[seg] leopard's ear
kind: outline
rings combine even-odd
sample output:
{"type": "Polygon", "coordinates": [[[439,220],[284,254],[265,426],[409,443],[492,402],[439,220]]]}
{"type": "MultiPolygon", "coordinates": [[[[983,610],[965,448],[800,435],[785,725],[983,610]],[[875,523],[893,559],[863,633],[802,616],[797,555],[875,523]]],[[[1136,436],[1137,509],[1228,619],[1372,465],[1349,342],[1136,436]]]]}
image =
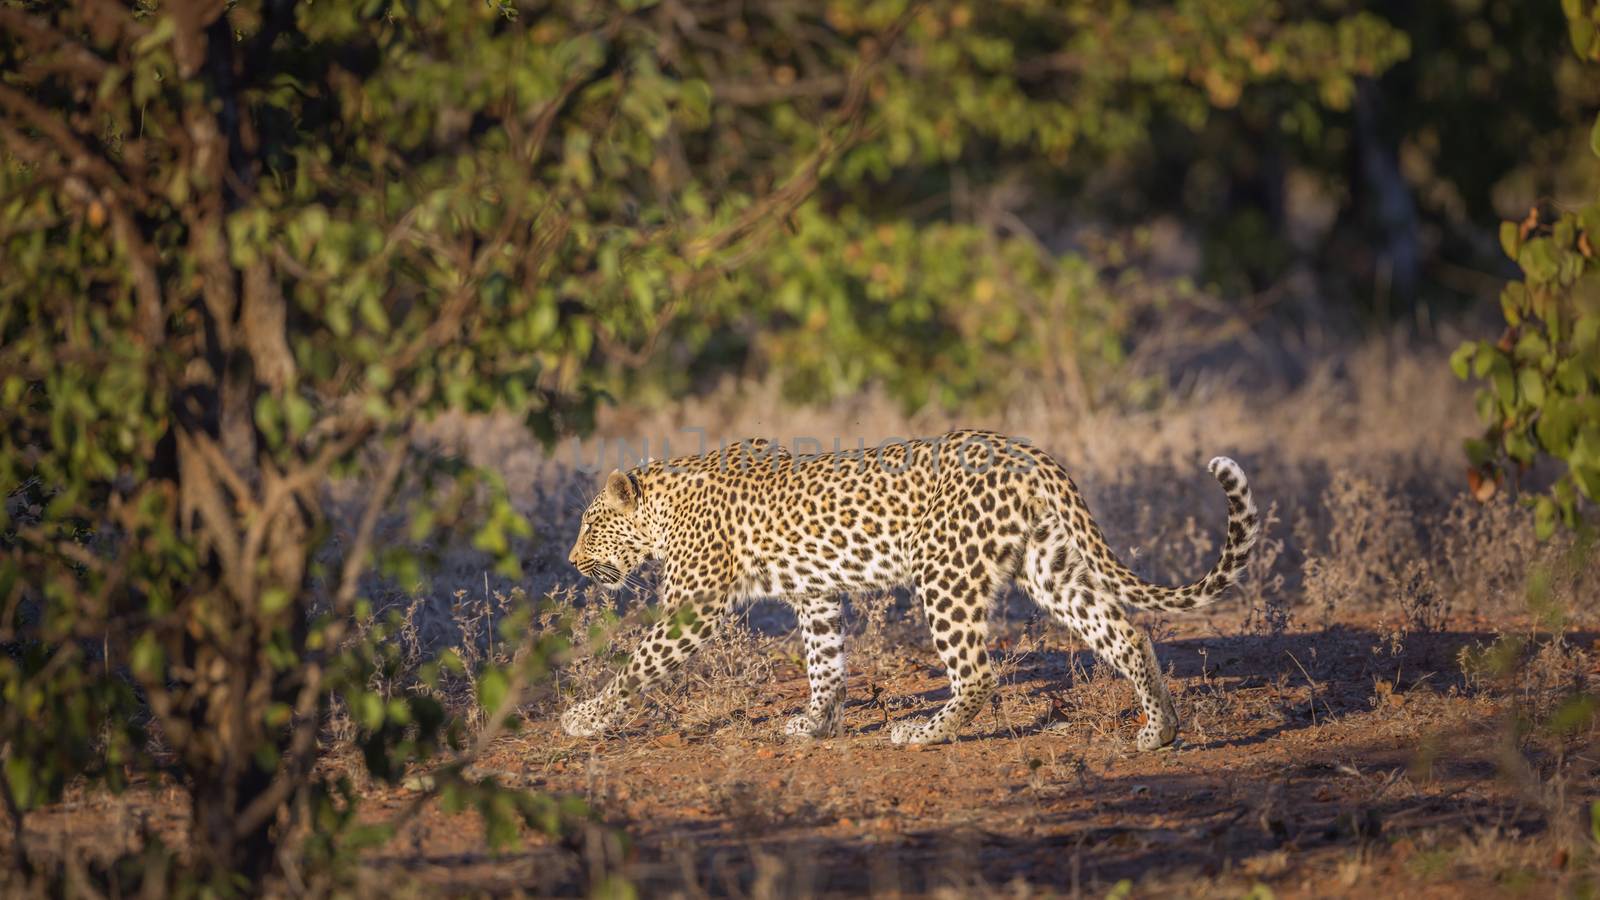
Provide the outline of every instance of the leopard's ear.
{"type": "Polygon", "coordinates": [[[637,506],[640,494],[640,489],[637,478],[632,472],[626,473],[619,470],[614,470],[608,477],[603,493],[609,505],[621,511],[632,512],[637,506]]]}

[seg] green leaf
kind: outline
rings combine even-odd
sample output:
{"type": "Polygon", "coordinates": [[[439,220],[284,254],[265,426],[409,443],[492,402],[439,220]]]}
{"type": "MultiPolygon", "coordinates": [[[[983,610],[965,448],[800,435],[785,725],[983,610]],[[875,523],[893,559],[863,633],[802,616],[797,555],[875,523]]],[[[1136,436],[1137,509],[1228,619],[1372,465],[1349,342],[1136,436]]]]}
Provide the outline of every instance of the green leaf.
{"type": "Polygon", "coordinates": [[[1542,284],[1553,280],[1559,272],[1559,263],[1554,246],[1549,238],[1541,236],[1525,242],[1520,249],[1517,261],[1529,281],[1542,284]]]}
{"type": "Polygon", "coordinates": [[[369,291],[363,294],[359,301],[359,312],[364,324],[378,334],[387,334],[390,328],[390,324],[388,316],[377,293],[369,291]]]}
{"type": "Polygon", "coordinates": [[[495,715],[501,710],[509,690],[509,683],[506,674],[498,668],[489,668],[478,677],[477,690],[480,706],[486,715],[495,715]]]}
{"type": "Polygon", "coordinates": [[[1522,368],[1518,373],[1518,384],[1522,395],[1534,408],[1543,407],[1545,400],[1545,388],[1543,380],[1539,372],[1532,368],[1522,368]]]}
{"type": "Polygon", "coordinates": [[[503,524],[499,519],[489,519],[479,530],[473,538],[473,546],[481,551],[498,556],[506,553],[510,547],[505,532],[503,524]]]}
{"type": "Polygon", "coordinates": [[[1449,359],[1449,366],[1458,379],[1465,380],[1469,377],[1471,363],[1477,352],[1477,342],[1465,342],[1452,353],[1449,359]]]}
{"type": "Polygon", "coordinates": [[[1524,333],[1518,340],[1514,350],[1514,356],[1518,362],[1530,364],[1537,364],[1544,359],[1550,348],[1548,343],[1540,333],[1531,330],[1524,333]]]}
{"type": "Polygon", "coordinates": [[[1598,157],[1600,157],[1600,115],[1597,115],[1596,119],[1591,129],[1590,136],[1590,150],[1598,157]]]}
{"type": "Polygon", "coordinates": [[[1537,450],[1522,430],[1514,430],[1506,433],[1504,437],[1504,444],[1508,456],[1517,461],[1526,464],[1530,465],[1537,450]]]}
{"type": "Polygon", "coordinates": [[[257,399],[254,412],[254,416],[257,427],[270,447],[281,446],[283,438],[283,425],[282,406],[272,395],[264,393],[257,399]]]}
{"type": "Polygon", "coordinates": [[[257,768],[264,772],[272,772],[276,770],[281,760],[281,754],[277,747],[270,741],[266,741],[257,745],[253,754],[253,758],[257,768]]]}
{"type": "Polygon", "coordinates": [[[437,658],[441,665],[447,670],[459,675],[465,673],[465,665],[454,649],[447,648],[440,652],[437,658]]]}
{"type": "Polygon", "coordinates": [[[435,526],[437,512],[430,506],[420,506],[413,510],[408,531],[410,539],[414,542],[420,542],[426,539],[432,532],[435,526]]]}
{"type": "Polygon", "coordinates": [[[298,393],[290,392],[285,395],[283,402],[283,408],[284,416],[291,438],[297,440],[303,437],[309,432],[313,418],[313,411],[310,402],[298,393]]]}
{"type": "Polygon", "coordinates": [[[1535,502],[1535,533],[1538,540],[1543,541],[1548,539],[1553,535],[1557,519],[1557,512],[1554,502],[1548,496],[1539,496],[1535,502]]]}
{"type": "Polygon", "coordinates": [[[1509,259],[1517,260],[1522,242],[1518,223],[1510,221],[1502,221],[1499,230],[1500,247],[1509,259]]]}
{"type": "Polygon", "coordinates": [[[283,727],[292,720],[292,709],[287,703],[275,702],[269,706],[263,721],[271,728],[283,727]]]}
{"type": "Polygon", "coordinates": [[[1580,693],[1566,698],[1549,716],[1544,725],[1547,730],[1557,735],[1574,736],[1587,731],[1593,723],[1597,714],[1596,699],[1593,695],[1580,693]]]}
{"type": "Polygon", "coordinates": [[[1486,341],[1480,341],[1476,343],[1473,361],[1473,374],[1480,379],[1486,379],[1498,358],[1498,354],[1495,348],[1486,341]]]}
{"type": "Polygon", "coordinates": [[[522,570],[518,556],[508,553],[501,556],[494,565],[494,572],[504,578],[515,581],[522,577],[522,570]]]}
{"type": "MultiPolygon", "coordinates": [[[[593,900],[636,900],[639,895],[637,890],[633,884],[620,875],[616,874],[606,874],[591,888],[590,895],[593,900]]],[[[1600,801],[1596,801],[1596,806],[1600,808],[1600,801]]]]}
{"type": "Polygon", "coordinates": [[[1464,449],[1473,467],[1480,467],[1486,464],[1493,456],[1494,451],[1488,442],[1480,438],[1467,438],[1464,443],[1464,449]]]}
{"type": "MultiPolygon", "coordinates": [[[[1595,251],[1600,252],[1600,201],[1588,205],[1579,211],[1579,220],[1583,230],[1587,233],[1590,242],[1595,251]]],[[[1600,123],[1599,118],[1596,123],[1600,123]]]]}
{"type": "Polygon", "coordinates": [[[1578,408],[1575,403],[1560,397],[1554,397],[1544,408],[1535,424],[1535,434],[1545,451],[1559,457],[1565,457],[1570,453],[1577,425],[1578,408]]]}
{"type": "Polygon", "coordinates": [[[642,271],[636,270],[627,277],[628,284],[638,311],[644,314],[649,314],[654,306],[654,292],[647,276],[642,271]]]}
{"type": "Polygon", "coordinates": [[[291,593],[282,587],[275,586],[264,589],[261,594],[260,605],[262,612],[269,616],[274,616],[289,606],[291,599],[291,593]]]}
{"type": "Polygon", "coordinates": [[[26,756],[14,753],[5,758],[5,774],[10,792],[21,810],[31,810],[37,801],[43,799],[34,779],[34,763],[26,756]]]}
{"type": "Polygon", "coordinates": [[[133,44],[133,52],[137,55],[145,55],[172,40],[177,33],[177,21],[171,14],[159,18],[154,26],[133,44]]]}
{"type": "Polygon", "coordinates": [[[1505,362],[1504,357],[1497,355],[1497,364],[1491,369],[1490,378],[1502,410],[1508,415],[1514,414],[1517,403],[1516,382],[1509,364],[1505,362]]]}
{"type": "Polygon", "coordinates": [[[130,649],[129,664],[134,675],[142,681],[149,682],[160,682],[164,676],[165,654],[154,632],[147,630],[138,635],[130,649]]]}
{"type": "Polygon", "coordinates": [[[377,731],[382,725],[384,720],[385,706],[382,698],[377,693],[369,691],[363,691],[354,696],[351,712],[359,726],[367,732],[377,731]]]}
{"type": "Polygon", "coordinates": [[[1569,460],[1569,473],[1572,477],[1580,493],[1586,498],[1592,501],[1600,500],[1600,464],[1569,460]]]}

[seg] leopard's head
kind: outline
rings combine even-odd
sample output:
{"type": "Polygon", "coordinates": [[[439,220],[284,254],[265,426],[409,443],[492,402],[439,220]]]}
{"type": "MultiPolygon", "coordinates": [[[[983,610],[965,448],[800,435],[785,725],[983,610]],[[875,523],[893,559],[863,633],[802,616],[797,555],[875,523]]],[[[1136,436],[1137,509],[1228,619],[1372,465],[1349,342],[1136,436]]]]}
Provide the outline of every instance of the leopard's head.
{"type": "Polygon", "coordinates": [[[622,585],[628,575],[650,556],[650,544],[641,509],[642,483],[634,472],[612,471],[602,489],[583,514],[578,536],[568,558],[581,573],[605,587],[614,588],[622,585]]]}

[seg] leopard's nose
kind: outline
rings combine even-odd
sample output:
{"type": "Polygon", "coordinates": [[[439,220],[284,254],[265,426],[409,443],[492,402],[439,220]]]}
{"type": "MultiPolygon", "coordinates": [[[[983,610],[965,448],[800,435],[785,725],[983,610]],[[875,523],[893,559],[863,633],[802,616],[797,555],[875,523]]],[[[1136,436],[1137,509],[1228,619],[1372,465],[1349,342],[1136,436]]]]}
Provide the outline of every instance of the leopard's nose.
{"type": "Polygon", "coordinates": [[[569,553],[567,558],[569,563],[576,565],[578,553],[578,544],[575,543],[569,553]]]}

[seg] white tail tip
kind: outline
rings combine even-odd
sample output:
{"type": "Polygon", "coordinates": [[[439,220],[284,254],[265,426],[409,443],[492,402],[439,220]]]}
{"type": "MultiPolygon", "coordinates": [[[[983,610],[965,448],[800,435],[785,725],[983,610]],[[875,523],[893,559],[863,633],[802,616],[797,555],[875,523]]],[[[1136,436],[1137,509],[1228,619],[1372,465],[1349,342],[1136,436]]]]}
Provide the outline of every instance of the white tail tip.
{"type": "Polygon", "coordinates": [[[1221,471],[1226,470],[1241,480],[1244,476],[1241,468],[1233,459],[1223,456],[1218,456],[1211,459],[1207,467],[1209,472],[1215,476],[1221,471]]]}

